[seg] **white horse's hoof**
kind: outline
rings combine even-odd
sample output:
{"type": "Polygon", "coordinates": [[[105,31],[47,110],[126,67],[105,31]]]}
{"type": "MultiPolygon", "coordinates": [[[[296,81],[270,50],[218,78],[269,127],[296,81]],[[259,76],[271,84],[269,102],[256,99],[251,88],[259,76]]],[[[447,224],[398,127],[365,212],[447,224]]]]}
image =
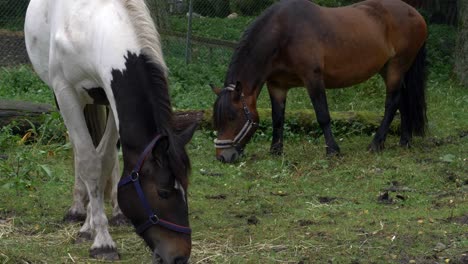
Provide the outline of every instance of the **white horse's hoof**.
{"type": "Polygon", "coordinates": [[[115,261],[120,260],[120,256],[116,248],[112,247],[103,247],[101,248],[94,248],[90,249],[90,257],[101,260],[111,261],[115,261]]]}

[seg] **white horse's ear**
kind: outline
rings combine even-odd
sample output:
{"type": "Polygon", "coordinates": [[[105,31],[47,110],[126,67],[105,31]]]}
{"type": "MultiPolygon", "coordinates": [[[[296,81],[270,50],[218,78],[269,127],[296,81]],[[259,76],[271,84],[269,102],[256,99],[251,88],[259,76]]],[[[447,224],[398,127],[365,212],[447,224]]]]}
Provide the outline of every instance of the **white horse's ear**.
{"type": "Polygon", "coordinates": [[[219,95],[221,91],[221,89],[215,86],[213,86],[215,85],[211,83],[210,86],[212,90],[215,94],[219,96],[219,95]]]}

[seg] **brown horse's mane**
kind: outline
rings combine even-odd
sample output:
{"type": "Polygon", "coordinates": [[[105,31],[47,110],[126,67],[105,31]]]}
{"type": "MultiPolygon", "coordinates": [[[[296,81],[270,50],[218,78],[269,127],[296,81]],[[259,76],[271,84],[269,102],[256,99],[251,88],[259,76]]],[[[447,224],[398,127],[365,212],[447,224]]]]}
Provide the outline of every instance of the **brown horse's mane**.
{"type": "Polygon", "coordinates": [[[273,5],[260,15],[244,32],[234,52],[225,78],[224,87],[226,87],[230,84],[236,84],[240,79],[249,80],[254,80],[262,76],[265,70],[265,65],[277,49],[278,41],[275,42],[276,34],[268,34],[265,32],[268,28],[266,25],[271,19],[275,12],[274,11],[273,5]]]}
{"type": "MultiPolygon", "coordinates": [[[[244,32],[234,52],[225,77],[224,87],[239,82],[251,89],[262,83],[266,70],[266,66],[275,53],[278,49],[279,41],[277,41],[277,34],[268,34],[265,32],[268,28],[267,23],[271,23],[271,19],[275,13],[274,4],[260,15],[244,32]]],[[[236,110],[233,106],[231,98],[231,92],[227,90],[223,90],[219,95],[214,105],[214,109],[213,122],[216,129],[228,119],[235,119],[237,114],[236,110]]]]}

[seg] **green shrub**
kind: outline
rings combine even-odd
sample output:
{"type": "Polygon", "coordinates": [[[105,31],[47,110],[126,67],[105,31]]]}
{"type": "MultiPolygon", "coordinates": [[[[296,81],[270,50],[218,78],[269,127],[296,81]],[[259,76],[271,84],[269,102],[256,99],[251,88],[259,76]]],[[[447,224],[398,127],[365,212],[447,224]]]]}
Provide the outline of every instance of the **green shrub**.
{"type": "Polygon", "coordinates": [[[230,9],[229,0],[193,0],[193,8],[194,12],[199,14],[203,16],[214,17],[225,17],[229,15],[230,13],[230,9]]]}
{"type": "Polygon", "coordinates": [[[454,27],[446,25],[430,24],[429,27],[429,33],[427,43],[428,55],[428,59],[430,66],[431,73],[436,73],[440,75],[448,75],[453,70],[454,58],[454,54],[456,43],[456,30],[454,27]]]}
{"type": "Polygon", "coordinates": [[[0,3],[0,28],[3,28],[11,30],[22,30],[24,23],[24,19],[26,12],[27,7],[29,3],[29,0],[2,0],[0,3]]]}
{"type": "Polygon", "coordinates": [[[240,15],[245,16],[254,16],[259,14],[272,4],[276,2],[275,0],[233,0],[232,2],[231,0],[232,8],[232,9],[240,15]]]}

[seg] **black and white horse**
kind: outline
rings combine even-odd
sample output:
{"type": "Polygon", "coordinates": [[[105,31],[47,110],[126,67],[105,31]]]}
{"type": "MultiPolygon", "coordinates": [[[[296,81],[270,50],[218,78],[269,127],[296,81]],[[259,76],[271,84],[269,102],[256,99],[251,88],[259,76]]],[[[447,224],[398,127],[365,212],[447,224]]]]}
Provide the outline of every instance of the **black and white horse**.
{"type": "Polygon", "coordinates": [[[35,71],[53,90],[59,108],[68,131],[73,148],[75,164],[75,176],[74,201],[69,214],[86,214],[86,219],[79,233],[80,237],[94,240],[90,250],[92,258],[119,259],[115,243],[108,232],[108,222],[104,209],[104,189],[108,181],[113,189],[114,215],[118,215],[121,210],[131,221],[152,251],[163,263],[187,263],[191,249],[191,238],[188,218],[187,189],[190,164],[184,147],[192,137],[196,124],[191,125],[179,134],[174,134],[173,115],[168,91],[167,72],[160,45],[159,36],[144,0],[65,0],[61,1],[43,0],[31,0],[26,14],[25,35],[27,50],[35,71]],[[117,188],[119,169],[116,144],[120,137],[122,147],[124,168],[122,178],[117,188]],[[93,120],[105,129],[96,141],[95,126],[86,120],[93,120]],[[84,209],[86,197],[90,197],[86,213],[84,209]],[[108,114],[101,105],[109,105],[108,114]]]}

